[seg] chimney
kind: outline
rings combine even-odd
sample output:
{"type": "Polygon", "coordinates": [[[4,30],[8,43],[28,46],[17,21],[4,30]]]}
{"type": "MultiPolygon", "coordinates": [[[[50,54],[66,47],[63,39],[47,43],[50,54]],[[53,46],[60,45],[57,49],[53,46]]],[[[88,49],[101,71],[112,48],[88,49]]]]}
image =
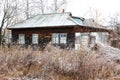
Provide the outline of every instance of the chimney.
{"type": "Polygon", "coordinates": [[[62,9],[62,13],[64,13],[64,11],[66,10],[62,9]]]}

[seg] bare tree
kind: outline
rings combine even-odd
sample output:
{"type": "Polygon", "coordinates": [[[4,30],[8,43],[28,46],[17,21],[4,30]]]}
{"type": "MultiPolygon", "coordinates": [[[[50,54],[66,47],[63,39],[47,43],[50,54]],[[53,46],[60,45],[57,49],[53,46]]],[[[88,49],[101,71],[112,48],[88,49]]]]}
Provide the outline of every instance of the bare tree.
{"type": "Polygon", "coordinates": [[[110,20],[109,23],[112,28],[115,29],[115,25],[119,23],[120,19],[120,17],[119,13],[117,13],[112,16],[110,16],[110,20]]]}
{"type": "Polygon", "coordinates": [[[58,8],[58,0],[54,0],[54,12],[57,12],[58,8]]]}
{"type": "Polygon", "coordinates": [[[45,7],[47,6],[47,2],[49,1],[45,0],[32,0],[33,6],[31,6],[35,9],[38,9],[37,13],[41,13],[44,14],[45,12],[45,7]]]}
{"type": "Polygon", "coordinates": [[[30,5],[29,0],[25,0],[25,10],[24,10],[26,18],[27,20],[30,16],[30,11],[29,13],[30,5]]]}
{"type": "Polygon", "coordinates": [[[105,19],[101,17],[103,16],[102,15],[99,9],[95,8],[90,8],[88,11],[88,15],[91,19],[95,20],[94,21],[93,25],[97,27],[102,27],[100,25],[104,24],[105,19]]]}
{"type": "Polygon", "coordinates": [[[44,4],[43,0],[40,0],[41,10],[42,14],[44,14],[44,4]]]}
{"type": "Polygon", "coordinates": [[[32,1],[33,6],[31,7],[35,9],[33,10],[37,9],[37,12],[35,13],[41,13],[43,14],[48,13],[52,13],[50,12],[55,13],[62,11],[61,10],[61,9],[65,9],[65,5],[67,4],[67,0],[32,0],[32,1]]]}
{"type": "MultiPolygon", "coordinates": [[[[18,16],[21,16],[23,18],[20,20],[24,20],[30,18],[32,16],[31,13],[34,12],[34,8],[33,11],[31,5],[34,4],[30,1],[32,0],[21,0],[21,2],[19,4],[21,4],[20,7],[19,5],[17,10],[20,12],[18,12],[18,16]]],[[[16,7],[18,4],[18,2],[17,4],[16,7]]]]}
{"type": "Polygon", "coordinates": [[[18,18],[19,15],[18,10],[18,0],[15,0],[15,17],[16,15],[15,20],[16,24],[19,20],[19,16],[18,18]]]}
{"type": "Polygon", "coordinates": [[[110,22],[109,20],[110,25],[114,31],[115,32],[113,37],[112,38],[112,46],[120,48],[120,16],[117,12],[116,14],[111,17],[110,18],[110,22]]]}
{"type": "Polygon", "coordinates": [[[5,29],[13,23],[14,13],[15,7],[12,5],[11,4],[10,0],[1,0],[0,2],[1,6],[0,10],[1,14],[0,13],[1,18],[0,29],[1,27],[0,34],[1,32],[0,36],[1,34],[0,39],[0,45],[2,40],[3,40],[3,37],[5,33],[5,29]],[[4,29],[3,30],[3,28],[4,28],[4,29]]]}
{"type": "MultiPolygon", "coordinates": [[[[65,0],[55,0],[53,1],[54,7],[53,5],[54,11],[56,14],[60,9],[61,11],[62,6],[63,6],[67,4],[67,1],[65,0]]],[[[65,7],[64,6],[64,8],[65,8],[65,7]]]]}
{"type": "MultiPolygon", "coordinates": [[[[105,21],[104,17],[103,19],[102,16],[102,15],[100,11],[99,10],[99,9],[94,8],[90,8],[87,13],[89,13],[86,15],[90,17],[89,21],[90,20],[88,24],[95,27],[105,27],[103,25],[105,21]]],[[[107,43],[107,39],[108,41],[107,36],[108,34],[106,32],[102,33],[104,32],[100,33],[102,32],[98,32],[94,34],[96,34],[96,36],[100,36],[96,39],[99,41],[103,43],[107,43]]],[[[91,39],[90,37],[92,36],[89,36],[89,39],[91,39]]],[[[91,33],[88,34],[91,35],[91,33]]],[[[92,40],[88,40],[90,41],[92,40]]]]}

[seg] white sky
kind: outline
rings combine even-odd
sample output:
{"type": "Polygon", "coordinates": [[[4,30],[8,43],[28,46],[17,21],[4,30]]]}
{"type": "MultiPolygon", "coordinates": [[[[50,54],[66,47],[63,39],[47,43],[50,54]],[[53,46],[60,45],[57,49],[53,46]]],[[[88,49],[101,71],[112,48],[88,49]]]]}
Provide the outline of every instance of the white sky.
{"type": "MultiPolygon", "coordinates": [[[[117,13],[120,13],[120,0],[70,0],[69,5],[68,3],[67,11],[72,12],[73,15],[76,16],[86,17],[87,13],[88,14],[87,12],[88,12],[90,8],[98,9],[99,11],[100,13],[101,11],[102,17],[107,19],[108,17],[113,15],[117,13]]],[[[88,18],[88,16],[87,17],[88,18]]]]}

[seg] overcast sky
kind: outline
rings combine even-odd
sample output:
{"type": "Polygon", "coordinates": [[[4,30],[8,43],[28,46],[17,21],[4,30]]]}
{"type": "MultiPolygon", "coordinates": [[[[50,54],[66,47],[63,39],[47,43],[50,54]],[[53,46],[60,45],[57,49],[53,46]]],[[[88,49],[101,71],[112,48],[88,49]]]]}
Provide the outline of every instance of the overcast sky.
{"type": "Polygon", "coordinates": [[[78,16],[87,17],[85,16],[89,17],[87,15],[90,8],[94,8],[99,9],[99,12],[101,12],[102,16],[103,17],[107,19],[108,17],[113,15],[117,13],[120,13],[120,0],[70,0],[69,5],[68,3],[67,11],[73,12],[72,13],[73,15],[78,16]]]}

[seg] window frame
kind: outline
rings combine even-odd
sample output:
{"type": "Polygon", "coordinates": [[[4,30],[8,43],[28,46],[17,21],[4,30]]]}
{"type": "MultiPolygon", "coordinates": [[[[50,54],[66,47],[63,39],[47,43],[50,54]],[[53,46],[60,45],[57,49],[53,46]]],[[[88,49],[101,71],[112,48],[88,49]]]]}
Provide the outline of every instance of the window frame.
{"type": "Polygon", "coordinates": [[[60,44],[67,44],[67,33],[60,33],[60,44]]]}
{"type": "Polygon", "coordinates": [[[39,35],[37,33],[33,33],[35,34],[32,34],[32,44],[38,44],[39,42],[39,35]]]}
{"type": "Polygon", "coordinates": [[[55,44],[59,44],[59,33],[53,33],[52,36],[52,43],[55,44]]]}
{"type": "Polygon", "coordinates": [[[21,45],[25,44],[25,34],[19,34],[19,44],[23,44],[21,45]],[[23,40],[22,41],[22,39],[23,39],[23,40]]]}
{"type": "Polygon", "coordinates": [[[52,42],[53,44],[58,44],[59,46],[60,44],[67,44],[67,33],[54,33],[52,34],[52,42]],[[55,37],[56,35],[57,37],[55,37]],[[56,40],[56,39],[58,39],[56,40]],[[64,36],[63,36],[64,35],[64,36]],[[55,40],[54,39],[55,39],[55,40]],[[65,41],[64,40],[65,40],[65,41]],[[56,42],[57,41],[57,42],[56,42]]]}

